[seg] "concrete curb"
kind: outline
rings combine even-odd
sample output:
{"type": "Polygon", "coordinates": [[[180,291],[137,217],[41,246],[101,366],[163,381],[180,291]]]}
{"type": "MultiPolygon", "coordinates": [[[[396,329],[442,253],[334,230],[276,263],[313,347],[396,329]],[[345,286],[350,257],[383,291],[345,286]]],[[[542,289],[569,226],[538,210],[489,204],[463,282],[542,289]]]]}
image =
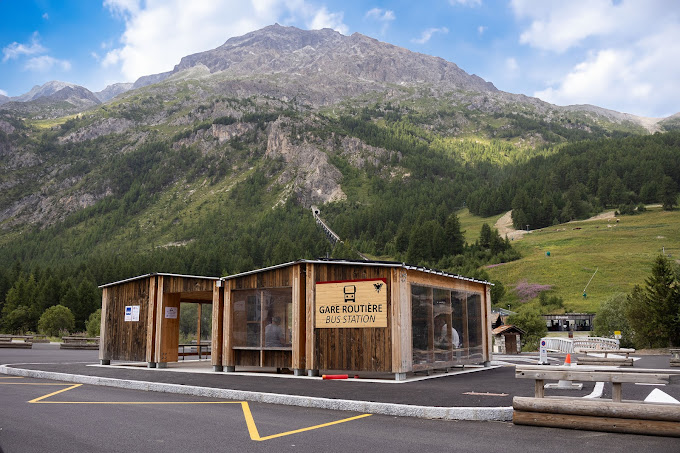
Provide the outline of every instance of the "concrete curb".
{"type": "Polygon", "coordinates": [[[127,389],[182,394],[204,397],[284,405],[317,408],[416,418],[453,420],[496,421],[512,421],[513,407],[437,407],[325,398],[215,388],[110,378],[22,369],[0,365],[0,373],[9,375],[93,385],[106,386],[127,389]]]}

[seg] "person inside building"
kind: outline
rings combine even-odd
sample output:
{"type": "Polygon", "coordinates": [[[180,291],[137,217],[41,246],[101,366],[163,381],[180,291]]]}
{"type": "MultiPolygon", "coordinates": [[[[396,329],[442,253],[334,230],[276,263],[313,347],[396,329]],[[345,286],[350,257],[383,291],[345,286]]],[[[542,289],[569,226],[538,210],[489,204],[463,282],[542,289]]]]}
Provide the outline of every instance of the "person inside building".
{"type": "Polygon", "coordinates": [[[265,328],[265,346],[284,346],[285,342],[284,332],[280,325],[281,323],[281,318],[278,316],[274,316],[269,324],[265,328]]]}

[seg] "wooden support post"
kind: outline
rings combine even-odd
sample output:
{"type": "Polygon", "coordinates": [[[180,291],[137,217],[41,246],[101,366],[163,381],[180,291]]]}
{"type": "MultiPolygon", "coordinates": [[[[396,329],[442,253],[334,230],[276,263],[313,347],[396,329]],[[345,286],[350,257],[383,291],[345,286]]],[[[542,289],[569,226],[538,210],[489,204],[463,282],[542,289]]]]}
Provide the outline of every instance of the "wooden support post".
{"type": "Polygon", "coordinates": [[[102,295],[102,306],[100,328],[100,335],[99,358],[101,364],[110,364],[110,357],[105,353],[106,349],[107,336],[106,332],[107,327],[106,322],[108,315],[107,311],[108,307],[109,289],[104,287],[102,295]]]}
{"type": "Polygon", "coordinates": [[[304,283],[301,279],[305,278],[302,272],[302,265],[296,265],[291,268],[292,276],[292,349],[292,368],[298,373],[305,368],[305,348],[306,332],[304,328],[306,324],[305,298],[304,283]]]}
{"type": "Polygon", "coordinates": [[[156,361],[155,354],[156,338],[155,338],[157,326],[156,327],[157,313],[158,276],[151,276],[149,280],[147,321],[146,357],[146,360],[150,367],[155,366],[156,361]]]}
{"type": "Polygon", "coordinates": [[[544,388],[544,381],[541,379],[536,379],[535,382],[535,397],[538,398],[544,398],[545,391],[544,388]]]}
{"type": "Polygon", "coordinates": [[[484,320],[483,325],[485,330],[483,334],[483,353],[485,365],[491,360],[492,354],[492,333],[491,310],[492,301],[491,300],[491,287],[487,285],[482,304],[483,320],[484,320]]]}
{"type": "MultiPolygon", "coordinates": [[[[197,345],[201,345],[201,328],[202,308],[202,303],[198,302],[197,313],[197,345]]],[[[200,348],[199,350],[199,360],[200,358],[200,348]]]]}
{"type": "Polygon", "coordinates": [[[164,278],[162,275],[156,277],[156,296],[155,300],[156,310],[156,314],[154,324],[154,349],[153,354],[154,358],[153,362],[157,363],[161,363],[161,324],[163,317],[163,299],[164,293],[163,286],[164,278]]]}
{"type": "Polygon", "coordinates": [[[224,287],[223,328],[222,359],[222,367],[227,367],[227,371],[234,371],[235,365],[235,356],[233,348],[233,338],[232,333],[233,329],[232,306],[233,303],[231,290],[233,286],[233,280],[226,280],[224,283],[224,287]]]}
{"type": "Polygon", "coordinates": [[[615,402],[621,402],[622,400],[622,384],[619,382],[612,382],[612,401],[615,402]]]}
{"type": "Polygon", "coordinates": [[[400,303],[400,290],[399,275],[400,269],[396,268],[392,268],[390,277],[391,291],[391,314],[390,319],[391,337],[392,343],[391,347],[392,351],[392,372],[396,374],[405,373],[404,363],[402,355],[402,324],[401,315],[402,307],[400,303]]]}
{"type": "Polygon", "coordinates": [[[306,339],[305,343],[306,355],[306,368],[314,373],[317,365],[315,359],[316,346],[315,337],[315,318],[314,314],[316,301],[315,300],[315,280],[316,270],[315,265],[311,263],[307,263],[306,278],[306,339]]]}
{"type": "Polygon", "coordinates": [[[219,281],[214,283],[213,290],[212,315],[211,350],[211,361],[214,371],[222,371],[223,369],[222,363],[223,345],[223,327],[224,305],[224,291],[222,286],[218,286],[219,284],[223,284],[223,282],[219,281]]]}

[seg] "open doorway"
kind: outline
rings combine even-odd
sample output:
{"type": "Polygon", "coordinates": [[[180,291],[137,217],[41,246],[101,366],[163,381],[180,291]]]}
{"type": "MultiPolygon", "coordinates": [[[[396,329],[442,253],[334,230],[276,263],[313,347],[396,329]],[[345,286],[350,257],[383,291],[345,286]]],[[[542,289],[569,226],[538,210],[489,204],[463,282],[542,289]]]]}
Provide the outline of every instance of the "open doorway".
{"type": "Polygon", "coordinates": [[[212,320],[212,304],[200,302],[182,302],[180,303],[179,330],[178,359],[183,360],[187,359],[194,360],[204,360],[210,358],[211,350],[212,320]]]}

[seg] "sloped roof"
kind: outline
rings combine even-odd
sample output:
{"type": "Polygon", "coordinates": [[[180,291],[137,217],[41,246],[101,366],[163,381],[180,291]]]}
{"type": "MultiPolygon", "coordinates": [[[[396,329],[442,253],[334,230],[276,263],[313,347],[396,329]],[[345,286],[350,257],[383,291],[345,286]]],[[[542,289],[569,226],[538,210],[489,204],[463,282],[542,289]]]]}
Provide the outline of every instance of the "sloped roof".
{"type": "Polygon", "coordinates": [[[519,335],[525,335],[526,333],[525,331],[518,327],[514,325],[503,325],[496,328],[492,331],[493,335],[499,335],[505,333],[509,333],[513,331],[514,331],[521,334],[519,335]]]}

